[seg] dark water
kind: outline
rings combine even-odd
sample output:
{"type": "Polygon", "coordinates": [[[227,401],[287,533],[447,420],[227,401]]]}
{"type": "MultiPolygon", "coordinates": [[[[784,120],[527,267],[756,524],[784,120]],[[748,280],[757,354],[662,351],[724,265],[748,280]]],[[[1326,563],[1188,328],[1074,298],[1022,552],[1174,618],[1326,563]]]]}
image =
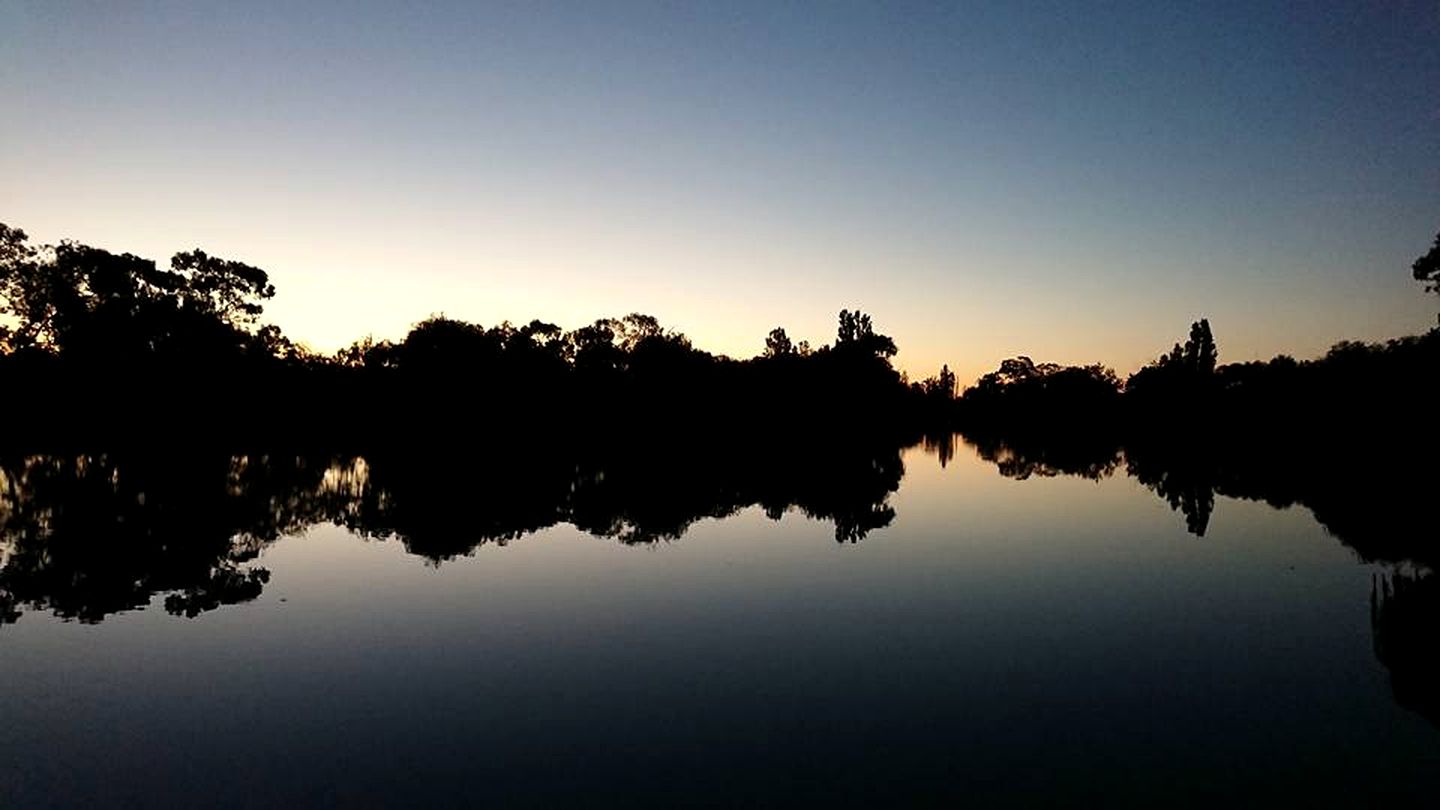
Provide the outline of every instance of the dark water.
{"type": "Polygon", "coordinates": [[[1210,805],[1216,803],[1354,806],[1381,803],[1432,806],[1440,795],[1440,739],[1419,644],[1435,638],[1435,581],[1415,562],[1366,563],[1304,509],[1218,497],[1202,537],[1164,500],[1122,471],[1108,477],[1007,477],[965,448],[943,468],[936,454],[917,446],[900,452],[903,479],[880,458],[843,506],[818,493],[751,492],[717,479],[709,506],[667,512],[683,494],[664,481],[686,478],[705,453],[682,452],[663,478],[636,485],[621,510],[575,504],[573,479],[560,514],[526,500],[526,476],[433,503],[413,494],[407,516],[393,516],[405,492],[374,488],[364,462],[309,467],[304,498],[278,485],[257,497],[264,519],[244,515],[239,490],[258,460],[228,459],[228,496],[209,500],[166,478],[171,497],[126,486],[135,476],[106,459],[13,462],[5,469],[0,587],[11,622],[0,627],[0,806],[146,806],[754,804],[1210,805]]]}

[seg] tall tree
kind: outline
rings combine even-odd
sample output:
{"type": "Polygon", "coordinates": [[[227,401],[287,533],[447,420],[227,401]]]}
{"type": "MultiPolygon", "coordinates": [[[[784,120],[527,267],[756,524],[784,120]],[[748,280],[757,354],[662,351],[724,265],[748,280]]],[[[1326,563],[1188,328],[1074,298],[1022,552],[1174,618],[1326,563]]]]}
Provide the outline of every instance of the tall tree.
{"type": "Polygon", "coordinates": [[[871,317],[863,312],[843,309],[839,312],[836,348],[839,351],[869,354],[884,358],[893,357],[897,352],[897,348],[893,340],[888,336],[874,332],[871,317]]]}

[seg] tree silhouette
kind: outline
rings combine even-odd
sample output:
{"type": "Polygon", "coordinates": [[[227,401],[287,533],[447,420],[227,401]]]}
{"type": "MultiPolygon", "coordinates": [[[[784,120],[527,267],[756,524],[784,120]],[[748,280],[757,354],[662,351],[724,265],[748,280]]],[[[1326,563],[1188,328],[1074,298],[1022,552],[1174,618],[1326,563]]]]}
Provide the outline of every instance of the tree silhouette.
{"type": "Polygon", "coordinates": [[[0,223],[0,318],[13,319],[19,323],[10,326],[0,321],[0,349],[11,352],[30,347],[41,341],[44,327],[49,318],[45,280],[40,277],[41,258],[37,249],[29,244],[27,234],[22,230],[0,223]]]}
{"type": "Polygon", "coordinates": [[[765,351],[764,356],[768,358],[789,356],[795,353],[795,348],[785,330],[781,327],[775,327],[768,335],[765,342],[765,351]]]}
{"type": "Polygon", "coordinates": [[[1004,360],[996,370],[981,377],[961,398],[961,416],[973,432],[998,433],[1013,437],[1020,434],[1071,435],[1104,435],[1109,431],[1120,399],[1120,383],[1113,370],[1101,365],[1067,366],[1051,363],[1035,363],[1028,355],[1004,360]]]}
{"type": "Polygon", "coordinates": [[[1440,233],[1437,233],[1434,242],[1428,252],[1416,259],[1412,265],[1413,276],[1416,280],[1424,282],[1426,291],[1440,293],[1440,233]]]}
{"type": "Polygon", "coordinates": [[[838,315],[837,341],[835,347],[837,352],[855,352],[887,358],[892,357],[897,353],[897,348],[892,339],[887,336],[874,332],[871,317],[863,312],[842,309],[838,315]]]}
{"type": "Polygon", "coordinates": [[[949,370],[948,364],[944,364],[938,375],[925,380],[920,384],[922,392],[929,397],[943,401],[949,401],[954,399],[957,391],[957,382],[955,374],[949,370]]]}
{"type": "Polygon", "coordinates": [[[1218,350],[1208,320],[1202,319],[1192,323],[1187,341],[1182,345],[1177,343],[1172,350],[1130,376],[1125,385],[1125,398],[1131,419],[1146,423],[1155,428],[1174,432],[1172,425],[1185,425],[1183,432],[1193,432],[1195,425],[1214,417],[1221,376],[1217,375],[1218,350]]]}
{"type": "Polygon", "coordinates": [[[187,253],[178,253],[171,260],[171,270],[180,277],[175,287],[184,305],[202,313],[214,315],[231,324],[253,324],[263,311],[260,301],[272,298],[276,289],[269,282],[266,272],[250,265],[209,256],[197,249],[187,253]]]}
{"type": "Polygon", "coordinates": [[[153,261],[129,254],[118,254],[68,241],[52,246],[31,247],[23,231],[0,225],[0,312],[16,322],[0,336],[0,350],[9,353],[35,348],[106,362],[129,362],[145,356],[216,360],[249,352],[270,353],[288,346],[276,330],[253,331],[262,309],[261,301],[275,294],[264,271],[241,263],[217,259],[198,251],[175,255],[170,270],[158,269],[153,261]]]}

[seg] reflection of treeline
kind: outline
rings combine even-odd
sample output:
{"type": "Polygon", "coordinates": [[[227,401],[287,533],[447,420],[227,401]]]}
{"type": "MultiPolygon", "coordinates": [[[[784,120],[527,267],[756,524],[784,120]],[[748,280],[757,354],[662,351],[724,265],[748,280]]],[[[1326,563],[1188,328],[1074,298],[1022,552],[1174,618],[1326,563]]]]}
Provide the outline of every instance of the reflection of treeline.
{"type": "Polygon", "coordinates": [[[1407,445],[1326,440],[1305,447],[1283,439],[1247,441],[1245,436],[1203,433],[1186,441],[1146,442],[1142,436],[1123,444],[1115,437],[1079,441],[1063,436],[1055,440],[1024,433],[1012,436],[978,433],[964,436],[982,458],[995,464],[1001,474],[1015,478],[1067,475],[1099,479],[1121,469],[1154,492],[1182,514],[1189,532],[1204,536],[1218,496],[1261,501],[1279,509],[1299,504],[1308,508],[1322,526],[1368,561],[1415,561],[1430,565],[1440,564],[1440,545],[1434,541],[1434,515],[1429,505],[1438,477],[1434,469],[1434,439],[1418,439],[1407,445]]]}
{"type": "Polygon", "coordinates": [[[890,365],[897,348],[862,312],[841,311],[834,344],[812,348],[777,328],[769,335],[763,355],[742,361],[712,354],[647,315],[633,314],[568,331],[544,321],[487,327],[438,316],[419,323],[399,342],[363,340],[331,356],[316,355],[258,320],[275,291],[264,270],[194,251],[175,255],[166,270],[153,261],[72,243],[33,246],[23,232],[0,224],[0,381],[26,411],[32,436],[94,442],[143,427],[160,436],[224,435],[227,439],[339,438],[380,433],[424,440],[495,429],[537,428],[582,433],[638,426],[648,433],[662,426],[792,430],[824,427],[915,435],[922,420],[939,416],[955,394],[950,371],[913,386],[890,365]]]}
{"type": "Polygon", "coordinates": [[[833,524],[836,541],[854,542],[894,519],[888,499],[904,475],[897,444],[769,444],[759,442],[688,448],[671,444],[607,449],[604,445],[574,446],[529,439],[505,444],[453,445],[441,450],[385,446],[366,456],[227,455],[198,451],[156,453],[146,447],[105,455],[0,457],[0,616],[13,621],[25,606],[84,621],[143,606],[162,592],[169,612],[188,615],[257,597],[270,575],[254,563],[260,551],[275,539],[321,523],[338,524],[366,537],[399,539],[409,551],[437,562],[563,522],[595,535],[630,544],[679,538],[698,519],[727,516],[755,504],[775,519],[792,510],[833,524]]]}
{"type": "Polygon", "coordinates": [[[1318,522],[1365,561],[1390,563],[1415,573],[1393,573],[1377,580],[1372,597],[1372,620],[1376,655],[1390,673],[1396,701],[1440,726],[1440,573],[1440,553],[1432,504],[1437,482],[1434,438],[1395,419],[1392,424],[1339,424],[1332,432],[1310,435],[1290,425],[1268,434],[1245,430],[1226,431],[1213,424],[1199,426],[1191,433],[1155,435],[1133,430],[1122,447],[1124,431],[1049,435],[1022,431],[1003,438],[987,432],[965,437],[982,457],[994,463],[1000,473],[1012,477],[1071,475],[1095,479],[1125,471],[1182,514],[1187,530],[1204,536],[1218,496],[1263,501],[1278,509],[1300,504],[1310,510],[1318,522]]]}
{"type": "Polygon", "coordinates": [[[160,459],[148,453],[134,453],[122,464],[113,455],[6,458],[0,465],[0,608],[12,620],[19,605],[44,606],[65,617],[94,622],[113,612],[145,606],[154,593],[169,593],[165,607],[173,612],[191,614],[217,605],[248,600],[258,594],[269,574],[252,564],[262,547],[314,519],[315,505],[285,493],[312,478],[304,466],[277,464],[251,465],[224,457],[189,456],[160,459]],[[263,490],[271,497],[249,498],[236,493],[263,490]]]}
{"type": "Polygon", "coordinates": [[[1371,620],[1375,654],[1390,672],[1392,689],[1396,702],[1428,719],[1431,723],[1440,726],[1440,574],[1395,572],[1375,577],[1371,595],[1371,620]]]}

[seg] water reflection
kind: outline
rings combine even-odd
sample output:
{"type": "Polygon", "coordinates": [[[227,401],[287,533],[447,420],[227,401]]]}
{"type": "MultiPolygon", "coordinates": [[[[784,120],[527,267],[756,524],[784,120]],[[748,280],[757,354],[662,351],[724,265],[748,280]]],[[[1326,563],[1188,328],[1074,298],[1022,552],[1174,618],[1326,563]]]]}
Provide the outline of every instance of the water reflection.
{"type": "Polygon", "coordinates": [[[1395,571],[1376,576],[1371,595],[1371,618],[1375,655],[1389,671],[1393,693],[1396,702],[1424,717],[1440,728],[1440,574],[1395,571]]]}
{"type": "Polygon", "coordinates": [[[296,459],[287,464],[247,464],[223,457],[194,456],[160,459],[144,455],[124,459],[103,455],[66,457],[34,456],[0,461],[0,546],[5,564],[0,569],[0,606],[8,622],[17,618],[21,606],[52,611],[60,617],[95,622],[114,612],[143,607],[158,593],[167,593],[166,610],[185,615],[258,596],[269,573],[253,564],[263,546],[304,527],[313,516],[295,509],[307,500],[299,495],[318,474],[296,459]]]}
{"type": "MultiPolygon", "coordinates": [[[[833,524],[836,541],[857,542],[896,517],[889,500],[905,473],[898,443],[710,446],[677,467],[670,445],[607,452],[534,443],[489,445],[436,452],[394,447],[359,455],[226,454],[138,452],[66,456],[0,456],[0,612],[12,622],[25,606],[88,622],[148,604],[155,594],[166,593],[166,610],[188,616],[259,596],[269,573],[255,562],[265,545],[318,524],[335,524],[365,538],[397,539],[408,551],[437,563],[563,523],[628,545],[676,540],[700,519],[726,517],[755,504],[774,520],[793,510],[833,524]]],[[[1304,469],[1281,458],[1254,457],[1241,464],[1200,447],[1122,447],[1104,442],[1033,442],[969,435],[962,440],[1008,478],[1073,476],[1100,481],[1122,470],[1179,511],[1189,532],[1204,536],[1218,495],[1265,502],[1276,508],[1305,505],[1327,530],[1369,562],[1434,564],[1423,475],[1379,478],[1360,465],[1304,469]]],[[[926,436],[923,448],[945,466],[955,455],[957,436],[926,436]]]]}
{"type": "Polygon", "coordinates": [[[1416,562],[1432,567],[1440,558],[1440,548],[1430,540],[1434,520],[1426,493],[1433,490],[1436,475],[1423,455],[1408,458],[1390,451],[1358,457],[1347,453],[1293,454],[1272,448],[1249,447],[1242,453],[1200,442],[1174,445],[1135,444],[1031,441],[1010,437],[966,436],[962,439],[1003,476],[1022,480],[1034,476],[1075,476],[1098,481],[1122,469],[1180,513],[1190,534],[1205,536],[1218,496],[1264,502],[1278,510],[1298,505],[1308,508],[1319,524],[1367,562],[1416,562]]]}
{"type": "Polygon", "coordinates": [[[1360,457],[1338,451],[1322,458],[1247,446],[1245,453],[1200,442],[1162,445],[1046,444],[1029,445],[989,437],[965,437],[981,458],[995,465],[999,474],[1014,478],[1066,475],[1095,479],[1111,476],[1124,459],[1124,471],[1181,513],[1188,533],[1205,536],[1218,496],[1264,502],[1277,509],[1300,505],[1309,509],[1318,523],[1366,562],[1390,564],[1391,570],[1376,576],[1371,595],[1371,622],[1376,656],[1389,670],[1396,702],[1440,725],[1440,575],[1433,572],[1440,550],[1434,542],[1433,515],[1426,492],[1433,491],[1434,477],[1427,458],[1390,452],[1360,457]]]}
{"type": "Polygon", "coordinates": [[[726,517],[755,504],[774,520],[793,510],[833,524],[835,540],[854,544],[895,518],[888,500],[904,474],[899,445],[712,448],[702,462],[676,467],[669,446],[609,454],[532,445],[497,445],[438,453],[394,448],[361,456],[226,455],[141,453],[0,458],[0,620],[13,623],[26,608],[93,623],[113,613],[142,607],[163,592],[166,611],[187,616],[259,597],[270,573],[255,563],[261,550],[278,539],[321,523],[339,525],[364,538],[397,539],[410,552],[438,563],[490,543],[503,544],[558,523],[569,523],[595,536],[634,545],[679,539],[697,520],[726,517]]]}
{"type": "Polygon", "coordinates": [[[971,445],[982,459],[996,465],[997,471],[1005,477],[1024,480],[1033,476],[1050,477],[1061,475],[1075,476],[1096,480],[1108,477],[1117,469],[1121,460],[1120,447],[1103,439],[1093,440],[1038,441],[1015,437],[979,436],[966,436],[965,441],[971,445]]]}
{"type": "MultiPolygon", "coordinates": [[[[259,597],[272,575],[259,561],[269,544],[319,524],[334,524],[364,538],[391,539],[434,564],[563,523],[627,545],[677,540],[704,518],[723,518],[755,505],[773,520],[793,511],[831,524],[837,542],[856,543],[897,517],[890,501],[905,472],[897,443],[690,447],[693,460],[676,465],[673,445],[633,448],[621,453],[533,442],[495,444],[435,451],[393,447],[364,454],[222,454],[178,451],[0,457],[0,623],[13,623],[30,610],[88,623],[150,604],[158,596],[170,614],[189,617],[259,597]]],[[[1362,559],[1389,564],[1369,594],[1375,654],[1390,672],[1396,702],[1440,725],[1440,637],[1440,575],[1433,573],[1435,554],[1422,474],[1383,479],[1362,466],[1304,470],[1285,458],[1255,453],[1244,464],[1204,449],[1017,442],[988,437],[965,437],[978,456],[1008,478],[1071,476],[1098,481],[1123,471],[1177,510],[1191,534],[1205,535],[1219,495],[1309,508],[1317,521],[1362,559]]],[[[960,438],[931,435],[922,445],[943,466],[953,461],[960,438]]]]}

